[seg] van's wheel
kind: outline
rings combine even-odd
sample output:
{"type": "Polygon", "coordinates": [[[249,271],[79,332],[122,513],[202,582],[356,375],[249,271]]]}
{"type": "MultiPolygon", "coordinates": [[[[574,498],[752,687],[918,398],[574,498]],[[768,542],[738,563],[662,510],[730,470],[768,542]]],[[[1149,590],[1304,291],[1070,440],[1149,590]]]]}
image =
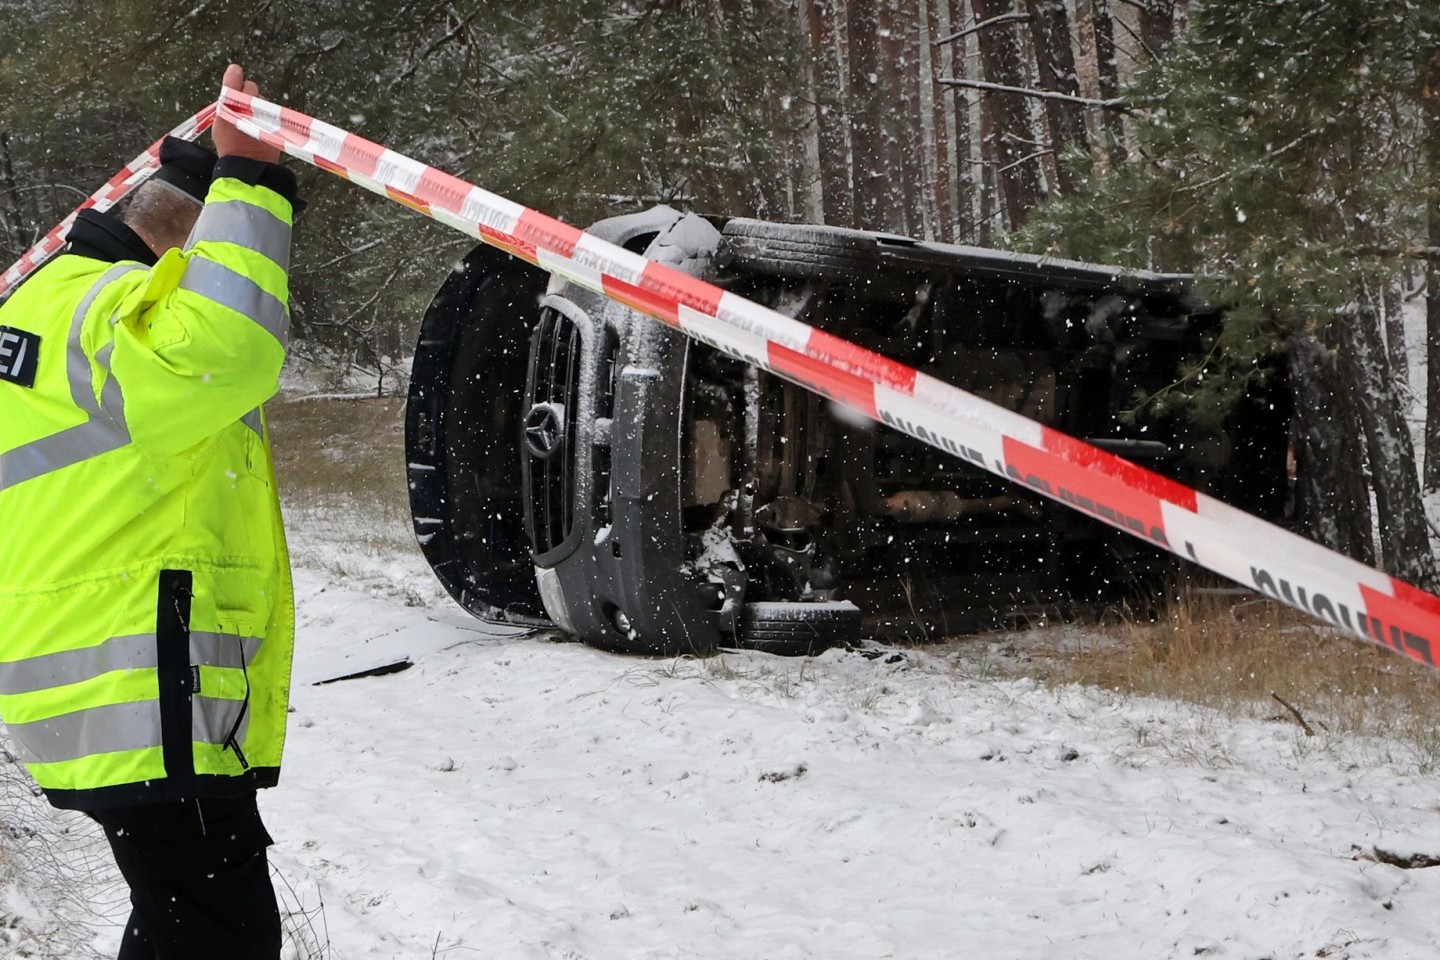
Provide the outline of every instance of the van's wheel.
{"type": "Polygon", "coordinates": [[[722,231],[723,239],[718,257],[723,265],[741,271],[751,269],[795,279],[810,279],[834,282],[852,282],[874,268],[878,262],[875,237],[865,232],[834,227],[775,223],[740,218],[728,221],[722,231]]]}
{"type": "Polygon", "coordinates": [[[737,647],[788,656],[804,656],[818,653],[835,646],[856,645],[860,639],[861,611],[850,601],[832,602],[757,602],[744,604],[735,641],[737,647]]]}

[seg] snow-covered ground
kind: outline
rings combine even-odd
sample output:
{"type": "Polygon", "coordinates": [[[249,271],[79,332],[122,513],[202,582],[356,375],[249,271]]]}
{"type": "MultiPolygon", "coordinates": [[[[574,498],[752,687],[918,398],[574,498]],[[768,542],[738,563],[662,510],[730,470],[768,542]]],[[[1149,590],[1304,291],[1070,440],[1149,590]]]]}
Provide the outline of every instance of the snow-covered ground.
{"type": "MultiPolygon", "coordinates": [[[[626,659],[542,636],[500,637],[439,596],[418,556],[375,558],[375,578],[336,576],[337,562],[297,570],[299,638],[287,766],[280,788],[262,794],[283,901],[297,912],[294,956],[560,958],[1189,958],[1428,958],[1440,955],[1440,869],[1401,869],[1385,857],[1440,856],[1440,799],[1418,762],[1384,743],[1307,740],[1292,724],[1239,721],[1168,702],[1126,699],[1087,687],[1052,688],[988,675],[990,641],[947,652],[834,652],[806,661],[737,653],[708,662],[626,659]],[[314,685],[404,655],[415,664],[403,672],[314,685]]],[[[89,945],[112,956],[123,914],[102,864],[72,855],[103,902],[89,945]]],[[[27,901],[12,877],[0,915],[30,918],[0,938],[0,956],[48,909],[49,887],[29,888],[27,901]]],[[[10,956],[78,956],[37,951],[32,938],[10,956]]]]}

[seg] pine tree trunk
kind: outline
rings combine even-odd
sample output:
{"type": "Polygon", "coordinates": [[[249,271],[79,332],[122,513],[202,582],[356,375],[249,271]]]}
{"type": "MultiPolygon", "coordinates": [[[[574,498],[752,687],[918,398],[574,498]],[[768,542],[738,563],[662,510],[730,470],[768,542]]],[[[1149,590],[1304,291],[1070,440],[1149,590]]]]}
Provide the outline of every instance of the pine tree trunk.
{"type": "Polygon", "coordinates": [[[1409,372],[1403,312],[1404,276],[1396,276],[1387,282],[1383,291],[1383,312],[1386,349],[1392,375],[1401,397],[1409,392],[1409,372]]]}
{"type": "MultiPolygon", "coordinates": [[[[987,104],[994,122],[993,142],[988,144],[990,157],[997,165],[997,180],[1010,228],[1016,229],[1022,226],[1041,193],[1040,165],[1033,146],[1036,139],[1030,126],[1026,99],[1016,94],[987,94],[987,104]]],[[[1014,24],[1007,23],[980,31],[977,36],[986,81],[1020,88],[1028,85],[1014,24]]],[[[1013,0],[970,0],[976,20],[982,22],[1014,11],[1013,0]]]]}
{"type": "MultiPolygon", "coordinates": [[[[974,124],[971,117],[970,101],[956,89],[947,93],[951,98],[954,129],[952,174],[955,184],[955,228],[954,239],[958,242],[978,242],[977,224],[981,218],[978,212],[978,199],[983,188],[978,186],[982,178],[974,148],[974,124]]],[[[971,77],[970,65],[971,59],[964,54],[968,48],[968,42],[963,46],[951,45],[951,75],[971,77]]],[[[966,22],[965,0],[949,0],[949,28],[952,33],[966,22]]]]}
{"type": "MultiPolygon", "coordinates": [[[[1119,94],[1118,67],[1115,54],[1114,25],[1110,8],[1110,0],[1089,0],[1091,20],[1095,38],[1097,82],[1100,99],[1109,100],[1117,98],[1119,94]]],[[[1103,110],[1100,115],[1105,131],[1117,151],[1122,147],[1124,134],[1122,117],[1117,111],[1103,110]]]]}
{"type": "Polygon", "coordinates": [[[1431,553],[1412,442],[1400,402],[1393,388],[1383,342],[1377,292],[1366,285],[1359,292],[1353,313],[1338,320],[1341,368],[1344,382],[1358,406],[1371,470],[1379,525],[1382,560],[1386,571],[1426,590],[1435,587],[1435,562],[1431,553]]]}
{"type": "Polygon", "coordinates": [[[1149,53],[1158,59],[1163,55],[1175,37],[1175,0],[1145,0],[1140,16],[1140,38],[1149,53]]]}
{"type": "Polygon", "coordinates": [[[927,41],[925,14],[913,0],[892,0],[895,21],[903,27],[901,41],[905,54],[900,74],[904,87],[904,128],[899,142],[908,178],[913,177],[908,186],[908,218],[911,235],[930,240],[934,240],[933,175],[927,171],[926,159],[933,146],[925,134],[927,124],[926,93],[930,80],[927,52],[921,48],[927,41]]]}
{"type": "MultiPolygon", "coordinates": [[[[1440,491],[1440,262],[1433,257],[1426,260],[1426,377],[1427,391],[1425,437],[1425,489],[1428,494],[1440,491]]],[[[1428,242],[1433,247],[1440,247],[1440,198],[1432,199],[1428,213],[1428,242]]],[[[1431,163],[1439,165],[1435,153],[1440,150],[1440,126],[1431,124],[1431,163]]]]}
{"type": "Polygon", "coordinates": [[[845,91],[837,32],[840,15],[835,0],[807,0],[806,8],[812,56],[812,67],[816,80],[815,108],[818,142],[823,218],[825,223],[843,226],[854,226],[854,197],[850,182],[847,118],[844,106],[845,91]]]}
{"type": "Polygon", "coordinates": [[[888,229],[906,235],[921,233],[920,198],[924,177],[919,150],[920,115],[918,82],[917,25],[914,13],[901,10],[908,0],[882,0],[878,11],[880,31],[881,72],[876,113],[884,141],[885,171],[880,179],[886,218],[880,222],[888,229]]]}
{"type": "Polygon", "coordinates": [[[993,98],[982,95],[979,101],[978,143],[974,146],[978,162],[977,223],[973,232],[977,243],[982,246],[991,246],[994,233],[1002,214],[1001,188],[997,171],[999,166],[997,158],[998,140],[993,98]]]}
{"type": "Polygon", "coordinates": [[[935,239],[945,243],[955,240],[955,196],[954,181],[955,169],[950,156],[953,139],[950,131],[951,113],[947,106],[951,93],[938,81],[943,76],[953,76],[953,43],[937,48],[933,42],[949,33],[948,0],[926,0],[926,38],[929,44],[931,125],[934,166],[933,188],[935,216],[935,239]]]}
{"type": "Polygon", "coordinates": [[[1340,386],[1335,353],[1312,337],[1297,337],[1287,344],[1287,363],[1294,400],[1292,431],[1295,466],[1295,520],[1301,533],[1321,544],[1370,566],[1375,562],[1370,505],[1360,424],[1346,393],[1340,386]]]}
{"type": "MultiPolygon", "coordinates": [[[[1426,375],[1427,392],[1425,438],[1425,490],[1430,493],[1440,491],[1440,261],[1433,257],[1425,259],[1426,281],[1426,375]]],[[[1420,97],[1424,112],[1425,128],[1425,158],[1432,184],[1440,184],[1440,51],[1436,51],[1427,64],[1422,64],[1420,97]]],[[[1428,208],[1428,244],[1433,248],[1440,247],[1440,189],[1432,186],[1428,208]]]]}
{"type": "Polygon", "coordinates": [[[848,21],[849,85],[856,225],[875,230],[883,225],[887,211],[885,179],[890,175],[887,169],[881,96],[878,0],[848,0],[848,21]]]}
{"type": "MultiPolygon", "coordinates": [[[[1075,96],[1080,93],[1069,20],[1065,0],[1026,0],[1040,89],[1075,96]]],[[[1047,99],[1044,103],[1056,165],[1056,185],[1059,193],[1067,195],[1072,192],[1072,178],[1062,156],[1070,147],[1088,151],[1088,140],[1083,111],[1079,104],[1047,99]]]]}
{"type": "Polygon", "coordinates": [[[790,132],[787,143],[788,163],[787,167],[792,193],[790,219],[799,222],[823,222],[824,211],[822,178],[819,166],[819,114],[820,90],[818,73],[821,64],[811,55],[813,44],[809,31],[808,5],[804,3],[786,5],[767,0],[777,16],[787,12],[793,16],[793,25],[807,39],[800,65],[803,95],[795,98],[790,108],[785,111],[790,132]]]}

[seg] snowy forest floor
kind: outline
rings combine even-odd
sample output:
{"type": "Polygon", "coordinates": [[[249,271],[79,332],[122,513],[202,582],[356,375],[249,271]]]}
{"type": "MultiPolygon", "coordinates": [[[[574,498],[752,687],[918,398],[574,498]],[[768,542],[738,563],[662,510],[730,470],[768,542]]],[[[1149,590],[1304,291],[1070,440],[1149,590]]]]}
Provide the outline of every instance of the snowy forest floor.
{"type": "MultiPolygon", "coordinates": [[[[1189,604],[1167,622],[1100,629],[1070,626],[982,636],[911,649],[833,651],[809,660],[734,653],[703,661],[618,658],[546,635],[506,636],[471,619],[444,595],[412,543],[404,497],[398,401],[282,401],[273,413],[295,563],[299,624],[287,769],[280,787],[261,795],[289,929],[288,957],[711,958],[1416,958],[1437,956],[1440,901],[1440,737],[1434,726],[1440,682],[1396,657],[1348,643],[1263,603],[1223,596],[1189,604]],[[405,672],[321,685],[314,682],[404,654],[416,664],[405,672]]],[[[112,957],[127,907],[96,830],[35,800],[14,764],[0,762],[0,957],[112,957]]]]}

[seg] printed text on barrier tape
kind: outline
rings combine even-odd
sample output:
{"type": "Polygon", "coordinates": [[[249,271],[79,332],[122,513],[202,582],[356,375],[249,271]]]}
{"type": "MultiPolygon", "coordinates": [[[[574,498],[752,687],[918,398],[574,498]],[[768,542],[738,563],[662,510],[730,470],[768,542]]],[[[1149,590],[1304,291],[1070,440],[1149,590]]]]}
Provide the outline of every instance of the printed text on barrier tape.
{"type": "Polygon", "coordinates": [[[630,252],[329,124],[236,91],[224,90],[218,105],[220,114],[248,134],[497,247],[633,307],[723,351],[825,395],[908,434],[1351,632],[1436,667],[1432,642],[1440,638],[1440,599],[1163,477],[865,349],[630,252]]]}
{"type": "MultiPolygon", "coordinates": [[[[79,212],[89,207],[104,212],[124,199],[159,168],[159,152],[163,136],[114,175],[109,181],[79,205],[59,224],[28,250],[0,276],[0,299],[4,298],[27,277],[46,262],[62,248],[79,212]]],[[[210,127],[214,119],[216,106],[212,103],[174,128],[168,135],[192,141],[210,127]]]]}

